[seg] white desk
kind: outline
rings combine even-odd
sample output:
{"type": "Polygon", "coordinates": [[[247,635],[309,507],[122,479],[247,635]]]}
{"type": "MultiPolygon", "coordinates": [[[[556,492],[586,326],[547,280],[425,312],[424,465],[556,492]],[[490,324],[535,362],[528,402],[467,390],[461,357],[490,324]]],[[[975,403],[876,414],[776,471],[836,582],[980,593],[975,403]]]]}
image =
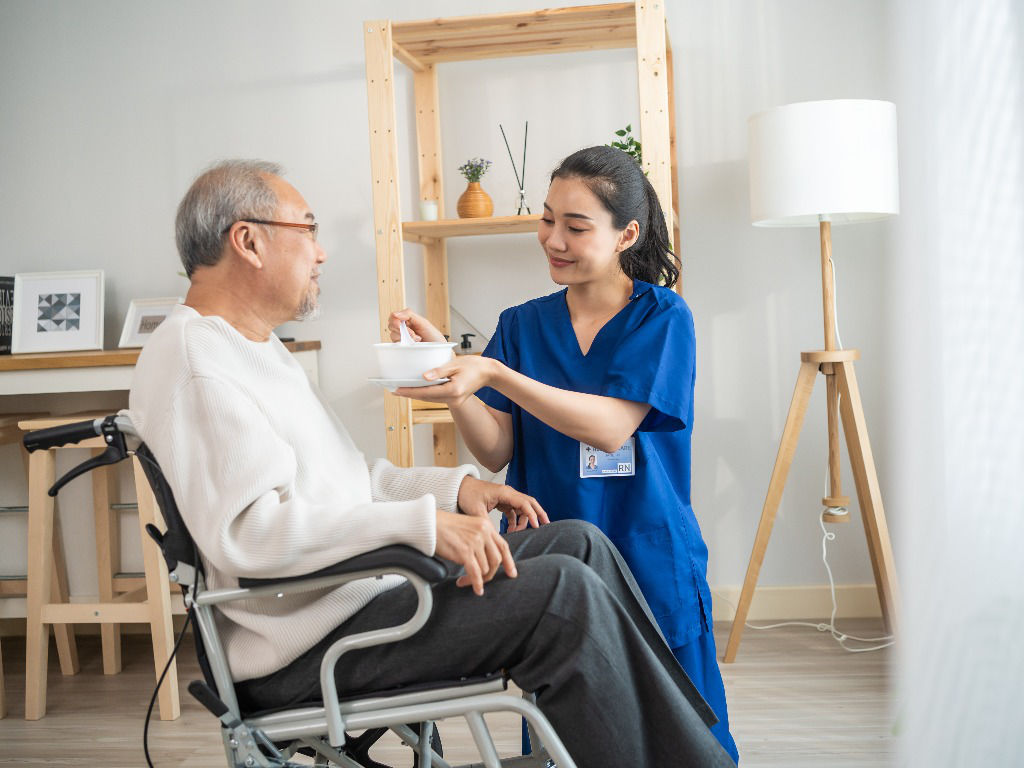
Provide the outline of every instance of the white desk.
{"type": "MultiPolygon", "coordinates": [[[[31,354],[0,356],[0,396],[89,392],[126,391],[130,389],[133,370],[141,350],[135,349],[31,354]]],[[[321,346],[319,341],[285,342],[314,384],[318,382],[317,352],[321,346]]]]}

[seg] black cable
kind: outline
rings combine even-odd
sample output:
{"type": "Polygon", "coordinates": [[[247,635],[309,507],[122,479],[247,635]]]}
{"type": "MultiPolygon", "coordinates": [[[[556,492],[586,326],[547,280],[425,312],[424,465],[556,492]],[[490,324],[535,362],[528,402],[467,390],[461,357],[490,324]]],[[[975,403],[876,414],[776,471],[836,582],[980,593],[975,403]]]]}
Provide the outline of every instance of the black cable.
{"type": "Polygon", "coordinates": [[[153,710],[158,694],[160,688],[165,678],[170,666],[173,662],[179,647],[188,629],[192,619],[193,613],[193,608],[187,611],[186,619],[181,632],[173,648],[167,663],[162,672],[154,690],[148,707],[144,725],[143,740],[144,752],[148,768],[154,768],[148,749],[148,730],[153,710]]]}

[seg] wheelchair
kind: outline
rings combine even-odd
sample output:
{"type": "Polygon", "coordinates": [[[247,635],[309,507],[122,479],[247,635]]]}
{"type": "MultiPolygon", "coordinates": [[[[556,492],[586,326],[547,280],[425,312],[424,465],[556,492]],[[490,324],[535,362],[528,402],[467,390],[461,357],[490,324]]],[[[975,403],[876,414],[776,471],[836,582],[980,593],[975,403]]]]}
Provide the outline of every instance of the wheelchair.
{"type": "Polygon", "coordinates": [[[508,677],[502,670],[482,678],[453,680],[349,696],[337,690],[334,670],[349,650],[404,640],[425,625],[432,608],[431,585],[442,581],[448,572],[441,561],[404,546],[386,546],[303,576],[278,579],[240,579],[238,588],[207,590],[198,549],[182,520],[172,492],[156,460],[125,414],[30,432],[22,440],[30,453],[102,436],[107,449],[65,473],[48,492],[54,497],[67,482],[100,466],[115,464],[131,456],[138,458],[153,491],[167,528],[162,532],[151,524],[147,529],[162,551],[172,583],[181,587],[204,680],[190,682],[187,690],[219,721],[228,768],[300,768],[289,760],[298,753],[314,758],[314,765],[344,768],[391,768],[373,760],[367,751],[389,729],[413,750],[414,766],[424,768],[576,768],[556,732],[529,695],[517,696],[508,691],[508,677]],[[241,711],[215,620],[217,605],[244,599],[274,599],[282,595],[334,586],[387,574],[403,575],[415,589],[419,603],[413,616],[402,624],[343,637],[327,648],[320,667],[321,698],[288,709],[254,712],[241,711]],[[500,710],[520,714],[528,725],[533,754],[500,760],[483,716],[500,710]],[[465,720],[483,762],[455,767],[444,760],[433,721],[457,716],[465,720]]]}

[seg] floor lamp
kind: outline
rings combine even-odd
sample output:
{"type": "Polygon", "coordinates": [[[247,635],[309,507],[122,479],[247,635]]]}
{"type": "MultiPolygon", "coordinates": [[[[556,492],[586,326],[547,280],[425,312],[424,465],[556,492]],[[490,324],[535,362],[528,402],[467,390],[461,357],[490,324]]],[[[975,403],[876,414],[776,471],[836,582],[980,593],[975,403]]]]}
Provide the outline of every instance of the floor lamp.
{"type": "Polygon", "coordinates": [[[801,352],[801,364],[723,661],[734,661],[775,518],[802,427],[807,406],[819,372],[825,377],[828,432],[828,495],[823,500],[826,521],[837,522],[849,519],[845,511],[850,499],[842,494],[840,475],[840,418],[846,442],[886,631],[894,632],[898,613],[898,594],[891,546],[854,368],[859,350],[837,348],[833,272],[831,257],[831,226],[880,219],[898,213],[898,180],[895,106],[888,102],[864,100],[833,100],[790,104],[752,116],[749,123],[750,192],[752,224],[767,227],[819,226],[825,349],[801,352]]]}

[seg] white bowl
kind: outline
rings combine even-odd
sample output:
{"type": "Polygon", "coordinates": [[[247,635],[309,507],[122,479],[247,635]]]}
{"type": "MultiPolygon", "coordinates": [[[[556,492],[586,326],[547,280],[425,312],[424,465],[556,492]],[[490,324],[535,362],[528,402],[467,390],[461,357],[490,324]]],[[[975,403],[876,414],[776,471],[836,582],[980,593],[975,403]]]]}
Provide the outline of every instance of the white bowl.
{"type": "Polygon", "coordinates": [[[384,379],[420,379],[423,373],[444,364],[452,359],[452,350],[457,342],[418,342],[412,344],[390,343],[378,343],[374,345],[378,363],[380,377],[384,379]]]}

